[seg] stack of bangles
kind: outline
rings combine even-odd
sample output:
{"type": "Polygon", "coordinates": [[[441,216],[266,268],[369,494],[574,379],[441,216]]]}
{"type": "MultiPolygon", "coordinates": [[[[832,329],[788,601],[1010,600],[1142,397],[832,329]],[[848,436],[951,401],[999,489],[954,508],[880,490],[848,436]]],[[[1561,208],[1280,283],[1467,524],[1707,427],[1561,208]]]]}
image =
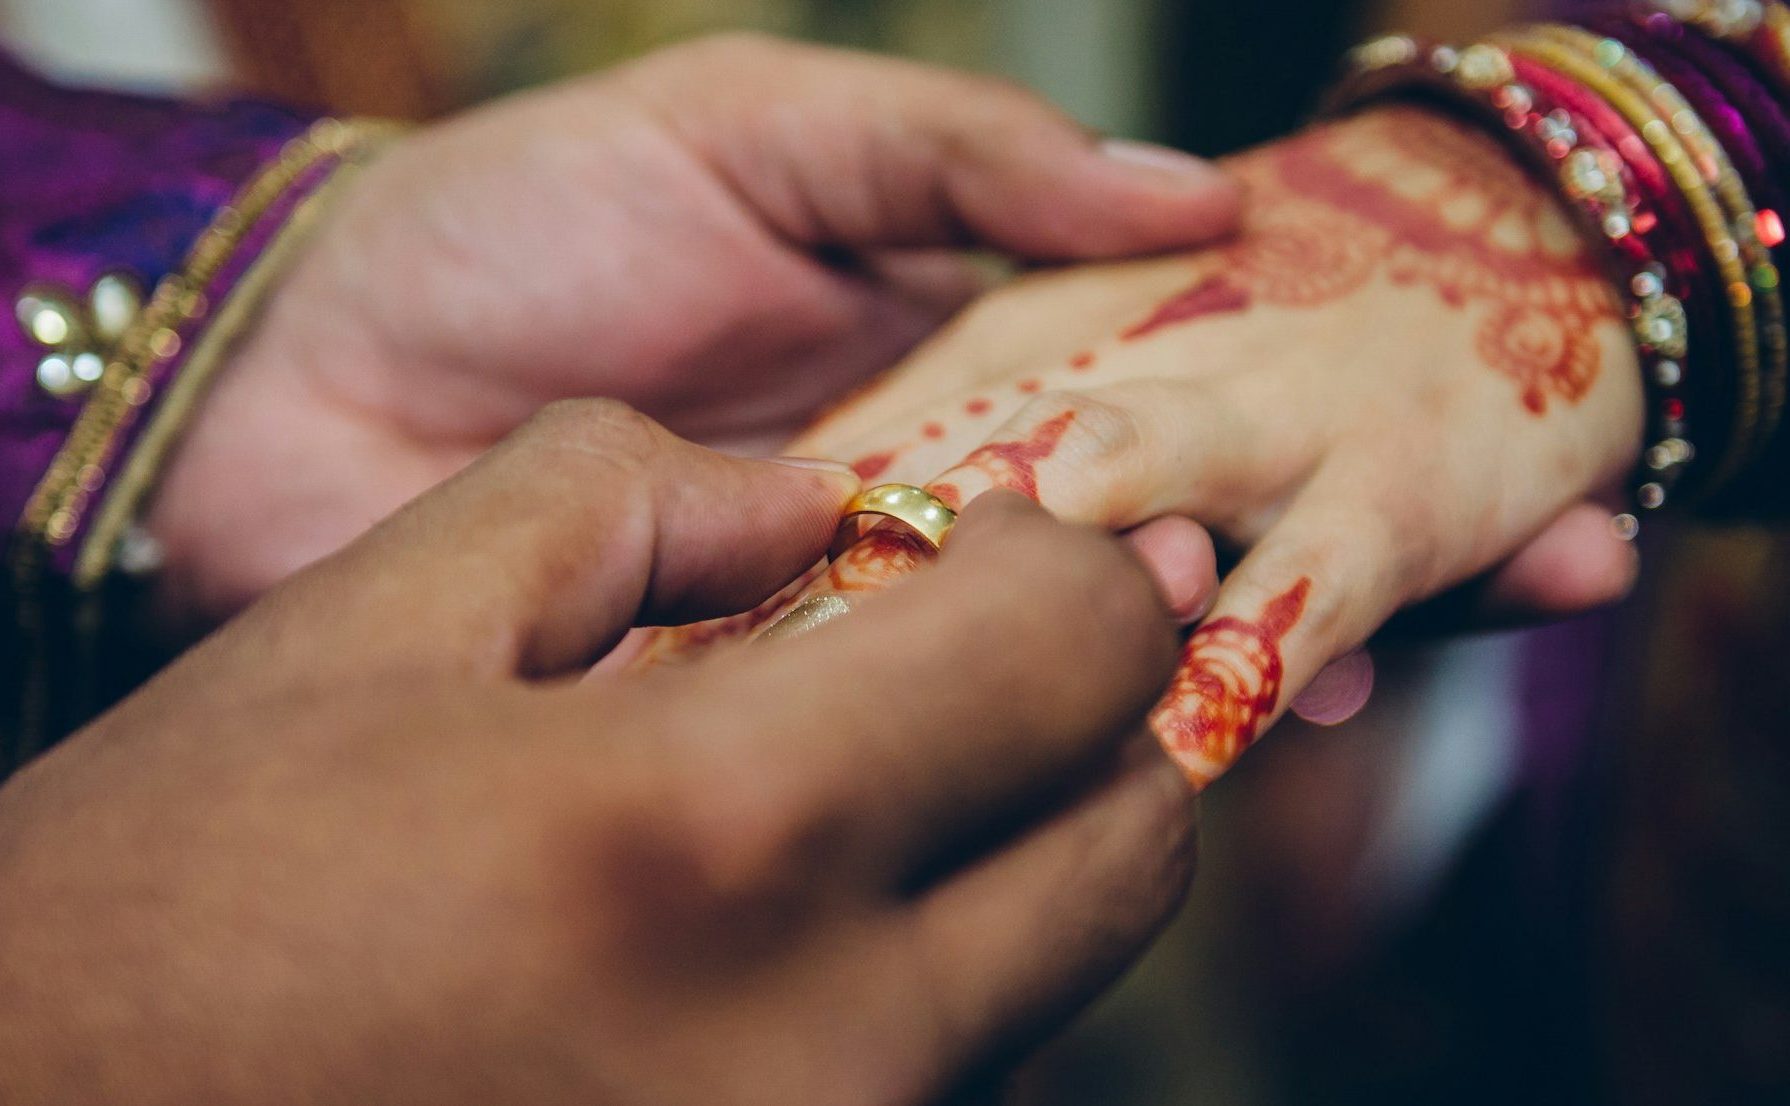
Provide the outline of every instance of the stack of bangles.
{"type": "Polygon", "coordinates": [[[1649,393],[1647,437],[1634,497],[1640,511],[1621,520],[1632,534],[1640,514],[1687,502],[1715,512],[1743,503],[1757,510],[1768,474],[1789,454],[1784,418],[1790,355],[1780,271],[1785,262],[1790,173],[1790,9],[1775,0],[1656,0],[1577,21],[1519,26],[1462,49],[1391,36],[1357,48],[1350,72],[1330,99],[1332,112],[1350,111],[1391,99],[1415,100],[1452,112],[1494,132],[1560,196],[1601,255],[1626,307],[1649,393]]]}

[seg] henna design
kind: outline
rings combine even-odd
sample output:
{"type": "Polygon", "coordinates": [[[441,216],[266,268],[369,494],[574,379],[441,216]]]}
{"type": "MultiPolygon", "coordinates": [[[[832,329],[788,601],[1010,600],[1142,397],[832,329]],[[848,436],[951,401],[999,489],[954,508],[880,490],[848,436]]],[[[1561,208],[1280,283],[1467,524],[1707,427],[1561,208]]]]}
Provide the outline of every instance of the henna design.
{"type": "Polygon", "coordinates": [[[875,481],[890,469],[899,458],[900,454],[896,451],[887,451],[867,456],[854,461],[851,466],[861,481],[868,483],[875,481]]]}
{"type": "Polygon", "coordinates": [[[990,400],[983,398],[977,398],[968,402],[965,406],[965,413],[972,417],[984,417],[992,411],[993,405],[990,400]]]}
{"type": "MultiPolygon", "coordinates": [[[[1066,411],[1039,425],[1028,437],[1019,441],[989,443],[972,452],[958,467],[980,470],[994,486],[1017,491],[1034,500],[1039,498],[1036,469],[1039,464],[1053,455],[1076,419],[1075,411],[1066,411]]],[[[952,483],[937,483],[927,489],[956,509],[961,509],[961,490],[952,483]]]]}
{"type": "Polygon", "coordinates": [[[1233,169],[1248,180],[1258,201],[1241,242],[1201,263],[1196,281],[1119,337],[1135,341],[1172,326],[1260,304],[1283,308],[1312,308],[1336,303],[1382,275],[1398,286],[1429,288],[1451,307],[1479,312],[1476,353],[1488,367],[1514,380],[1525,409],[1542,416],[1551,398],[1574,404],[1587,394],[1601,366],[1595,333],[1598,322],[1620,317],[1613,291],[1552,199],[1486,137],[1420,111],[1385,111],[1313,132],[1235,162],[1233,169]]]}
{"type": "Polygon", "coordinates": [[[1153,731],[1197,785],[1204,786],[1228,768],[1255,740],[1263,723],[1277,710],[1283,688],[1284,666],[1279,644],[1302,617],[1312,586],[1311,578],[1302,577],[1292,588],[1270,602],[1256,621],[1231,616],[1211,619],[1192,634],[1185,647],[1180,668],[1168,694],[1150,717],[1153,731]]]}
{"type": "Polygon", "coordinates": [[[1249,291],[1234,284],[1227,276],[1218,275],[1207,278],[1160,305],[1153,315],[1123,332],[1120,339],[1127,341],[1141,339],[1168,327],[1212,315],[1242,311],[1251,306],[1252,298],[1249,291]]]}
{"type": "Polygon", "coordinates": [[[881,589],[897,578],[935,560],[938,554],[924,539],[897,525],[886,525],[871,530],[830,564],[825,574],[826,588],[837,593],[867,592],[881,589]]]}
{"type": "Polygon", "coordinates": [[[1082,352],[1073,356],[1069,362],[1071,369],[1078,371],[1085,371],[1092,368],[1097,360],[1095,354],[1088,352],[1082,352]]]}

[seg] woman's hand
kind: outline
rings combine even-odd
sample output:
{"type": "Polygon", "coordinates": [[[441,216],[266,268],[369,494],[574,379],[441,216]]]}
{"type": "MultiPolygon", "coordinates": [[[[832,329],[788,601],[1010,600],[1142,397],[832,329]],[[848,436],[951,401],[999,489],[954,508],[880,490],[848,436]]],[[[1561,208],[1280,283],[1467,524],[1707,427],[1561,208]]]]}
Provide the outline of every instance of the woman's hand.
{"type": "Polygon", "coordinates": [[[1142,721],[1173,667],[1172,621],[1142,565],[1100,531],[1063,525],[1018,497],[991,498],[969,511],[938,571],[825,633],[642,676],[573,679],[638,619],[695,618],[749,607],[820,555],[856,482],[847,474],[728,459],[683,443],[614,404],[560,405],[454,480],[274,593],[0,791],[0,1099],[10,1104],[159,1103],[926,1103],[1023,1046],[1120,971],[1175,906],[1192,873],[1194,804],[1150,743],[1142,721]]]}
{"type": "Polygon", "coordinates": [[[773,448],[869,375],[885,368],[986,285],[956,249],[975,246],[1030,260],[1109,257],[1190,246],[1234,229],[1239,190],[1204,163],[1126,145],[1104,145],[1027,93],[991,80],[941,72],[906,63],[736,36],[677,48],[604,75],[506,101],[413,134],[365,172],[307,250],[212,396],[167,475],[148,522],[168,552],[163,611],[203,628],[300,566],[328,553],[468,461],[547,402],[572,397],[619,398],[694,440],[741,449],[773,448]]]}
{"type": "Polygon", "coordinates": [[[1576,506],[1620,480],[1637,454],[1643,410],[1639,371],[1613,294],[1561,211],[1489,138],[1414,109],[1380,110],[1241,157],[1232,167],[1251,187],[1245,233],[1234,246],[1192,257],[1044,276],[993,296],[878,389],[798,445],[805,451],[855,460],[866,479],[928,482],[941,497],[965,503],[993,487],[1021,490],[1067,518],[1123,530],[1167,514],[1194,517],[1246,555],[1187,649],[1178,686],[1154,717],[1160,735],[1198,783],[1220,773],[1330,661],[1356,648],[1397,611],[1468,581],[1522,553],[1494,586],[1535,608],[1616,596],[1632,579],[1634,559],[1596,509],[1576,506]]]}

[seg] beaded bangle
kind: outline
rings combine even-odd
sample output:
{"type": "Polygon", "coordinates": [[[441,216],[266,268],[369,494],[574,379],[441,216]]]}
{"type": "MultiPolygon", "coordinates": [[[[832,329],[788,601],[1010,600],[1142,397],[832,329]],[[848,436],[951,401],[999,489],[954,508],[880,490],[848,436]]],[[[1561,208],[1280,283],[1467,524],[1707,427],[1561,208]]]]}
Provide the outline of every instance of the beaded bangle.
{"type": "MultiPolygon", "coordinates": [[[[1735,359],[1739,372],[1732,435],[1707,482],[1711,488],[1730,478],[1750,451],[1758,420],[1760,357],[1752,290],[1740,261],[1740,248],[1727,226],[1726,217],[1677,134],[1645,97],[1600,65],[1555,40],[1528,32],[1511,32],[1495,36],[1495,41],[1586,86],[1617,110],[1643,138],[1667,172],[1691,212],[1722,279],[1723,292],[1730,309],[1735,359]]],[[[1664,488],[1649,489],[1641,504],[1648,511],[1665,505],[1664,488]]]]}
{"type": "Polygon", "coordinates": [[[1735,46],[1757,60],[1783,93],[1790,94],[1790,12],[1775,0],[1652,0],[1646,6],[1680,23],[1694,25],[1706,34],[1735,46]]]}
{"type": "Polygon", "coordinates": [[[1716,156],[1726,155],[1746,203],[1732,213],[1738,229],[1744,220],[1743,250],[1751,240],[1749,273],[1757,304],[1762,307],[1760,330],[1766,355],[1761,382],[1760,422],[1752,456],[1746,462],[1755,462],[1766,443],[1775,438],[1784,407],[1787,375],[1790,371],[1790,344],[1786,337],[1779,272],[1775,258],[1759,236],[1763,212],[1780,208],[1779,190],[1765,164],[1760,148],[1743,118],[1706,75],[1689,65],[1657,36],[1668,29],[1685,38],[1683,26],[1655,16],[1653,28],[1617,19],[1595,21],[1590,26],[1628,49],[1636,60],[1650,67],[1671,86],[1713,137],[1716,156]],[[1764,197],[1767,205],[1759,209],[1753,198],[1764,197]]]}
{"type": "MultiPolygon", "coordinates": [[[[1540,32],[1591,53],[1597,63],[1645,95],[1680,138],[1726,210],[1731,240],[1739,246],[1746,288],[1752,297],[1762,373],[1742,380],[1742,404],[1756,411],[1756,422],[1746,450],[1735,454],[1729,477],[1756,458],[1762,445],[1775,431],[1785,377],[1790,370],[1790,339],[1784,327],[1785,312],[1777,267],[1757,236],[1758,214],[1751,197],[1734,164],[1705,121],[1676,88],[1623,43],[1564,25],[1542,26],[1540,32]],[[1774,392],[1780,397],[1774,410],[1768,397],[1774,392]]],[[[1717,482],[1725,478],[1718,471],[1717,482]]]]}
{"type": "MultiPolygon", "coordinates": [[[[1614,285],[1623,297],[1646,380],[1670,382],[1652,392],[1668,392],[1650,429],[1658,429],[1663,437],[1645,452],[1650,472],[1638,497],[1644,502],[1663,501],[1669,486],[1695,455],[1683,435],[1683,402],[1669,393],[1683,381],[1680,365],[1689,353],[1689,334],[1683,303],[1665,286],[1669,274],[1636,228],[1658,222],[1628,183],[1632,179],[1617,152],[1589,125],[1520,78],[1514,59],[1494,47],[1476,46],[1460,54],[1447,47],[1427,49],[1412,39],[1396,37],[1368,44],[1355,54],[1356,69],[1332,95],[1332,110],[1350,110],[1392,95],[1417,91],[1433,94],[1491,126],[1530,167],[1560,188],[1584,234],[1611,248],[1600,254],[1610,263],[1614,285]]],[[[1631,534],[1636,520],[1626,517],[1631,534]]]]}
{"type": "MultiPolygon", "coordinates": [[[[1741,127],[1753,138],[1763,158],[1763,179],[1757,186],[1749,181],[1761,203],[1758,228],[1760,239],[1772,251],[1781,272],[1790,262],[1790,239],[1786,235],[1785,219],[1790,217],[1790,198],[1779,185],[1790,178],[1790,113],[1773,90],[1774,78],[1765,70],[1758,50],[1746,48],[1744,36],[1729,36],[1727,48],[1657,13],[1645,19],[1653,35],[1719,88],[1741,121],[1741,127]]],[[[1790,445],[1783,420],[1779,421],[1777,434],[1762,443],[1761,456],[1755,467],[1781,471],[1785,452],[1790,445]]]]}
{"type": "MultiPolygon", "coordinates": [[[[1661,165],[1626,121],[1595,95],[1552,70],[1518,54],[1510,59],[1519,80],[1562,108],[1579,140],[1610,152],[1627,193],[1633,233],[1624,237],[1609,233],[1610,243],[1631,263],[1633,274],[1626,287],[1635,298],[1630,314],[1643,355],[1643,375],[1651,400],[1649,444],[1643,453],[1643,469],[1636,483],[1638,501],[1652,502],[1660,491],[1674,494],[1698,453],[1690,441],[1689,411],[1732,411],[1733,396],[1724,394],[1727,336],[1715,298],[1690,276],[1700,269],[1697,260],[1685,261],[1701,244],[1661,165]],[[1676,328],[1694,339],[1646,358],[1647,349],[1668,339],[1676,328]]],[[[1703,436],[1704,448],[1713,454],[1720,446],[1703,436]]]]}

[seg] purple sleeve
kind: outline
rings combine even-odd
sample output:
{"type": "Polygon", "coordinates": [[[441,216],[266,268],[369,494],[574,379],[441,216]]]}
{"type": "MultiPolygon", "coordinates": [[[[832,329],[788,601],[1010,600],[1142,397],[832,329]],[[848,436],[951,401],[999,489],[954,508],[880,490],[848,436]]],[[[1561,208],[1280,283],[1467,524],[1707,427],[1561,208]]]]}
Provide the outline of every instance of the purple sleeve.
{"type": "Polygon", "coordinates": [[[121,95],[61,89],[42,82],[0,54],[0,252],[0,290],[5,293],[8,319],[0,320],[0,516],[13,528],[84,405],[82,394],[52,395],[39,384],[38,364],[54,351],[32,338],[13,316],[20,298],[37,287],[63,291],[78,305],[104,274],[121,273],[145,290],[176,269],[202,232],[256,170],[307,129],[310,120],[276,107],[239,101],[199,106],[121,95]]]}
{"type": "Polygon", "coordinates": [[[276,276],[281,259],[312,221],[303,217],[389,129],[378,124],[318,120],[272,105],[241,100],[191,103],[61,88],[42,81],[0,53],[0,291],[7,297],[0,323],[0,516],[8,531],[0,595],[17,614],[0,635],[0,777],[129,687],[115,656],[121,637],[106,626],[125,581],[120,571],[137,506],[240,326],[276,276]]]}

